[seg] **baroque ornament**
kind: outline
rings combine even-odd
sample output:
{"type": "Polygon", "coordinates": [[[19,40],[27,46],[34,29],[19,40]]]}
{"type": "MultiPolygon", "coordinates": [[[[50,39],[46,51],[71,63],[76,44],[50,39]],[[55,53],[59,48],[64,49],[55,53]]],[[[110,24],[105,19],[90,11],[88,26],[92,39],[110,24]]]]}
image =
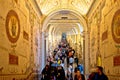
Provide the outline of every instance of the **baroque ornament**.
{"type": "Polygon", "coordinates": [[[20,34],[20,22],[17,14],[14,10],[10,10],[7,15],[6,20],[6,25],[5,23],[7,36],[9,40],[9,41],[13,43],[17,42],[18,39],[20,34]]]}
{"type": "Polygon", "coordinates": [[[120,43],[120,10],[118,10],[114,15],[112,23],[112,28],[111,26],[112,34],[113,38],[116,43],[120,43]]]}

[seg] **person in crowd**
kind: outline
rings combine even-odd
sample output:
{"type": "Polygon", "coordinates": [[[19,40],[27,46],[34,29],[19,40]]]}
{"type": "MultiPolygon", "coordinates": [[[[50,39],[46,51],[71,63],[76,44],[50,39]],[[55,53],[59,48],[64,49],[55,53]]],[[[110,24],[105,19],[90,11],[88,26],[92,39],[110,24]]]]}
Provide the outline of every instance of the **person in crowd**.
{"type": "Polygon", "coordinates": [[[95,75],[98,74],[96,72],[92,72],[89,76],[87,80],[94,80],[95,79],[95,75]]]}
{"type": "Polygon", "coordinates": [[[80,69],[81,74],[84,74],[84,69],[82,64],[79,64],[78,67],[79,71],[80,69]]]}
{"type": "Polygon", "coordinates": [[[46,65],[44,69],[42,71],[42,76],[41,80],[50,80],[50,69],[49,65],[46,65]]]}
{"type": "Polygon", "coordinates": [[[50,80],[56,80],[57,74],[57,67],[53,66],[51,66],[50,71],[50,80]]]}
{"type": "Polygon", "coordinates": [[[73,71],[73,66],[70,64],[68,68],[68,70],[67,74],[68,80],[73,80],[73,75],[72,77],[73,73],[72,75],[73,71]]]}
{"type": "Polygon", "coordinates": [[[97,74],[95,74],[95,76],[94,80],[108,80],[108,78],[103,72],[103,67],[99,66],[97,66],[97,74]]]}
{"type": "Polygon", "coordinates": [[[77,69],[74,77],[74,80],[85,80],[85,76],[79,72],[81,71],[77,69]]]}
{"type": "Polygon", "coordinates": [[[73,55],[72,57],[69,57],[69,64],[71,64],[72,65],[74,61],[73,55]]]}
{"type": "Polygon", "coordinates": [[[77,71],[80,70],[76,67],[75,66],[74,73],[74,80],[76,80],[77,76],[76,78],[77,75],[77,71]]]}
{"type": "Polygon", "coordinates": [[[65,72],[62,66],[58,66],[57,69],[57,75],[56,80],[65,80],[65,72]]]}

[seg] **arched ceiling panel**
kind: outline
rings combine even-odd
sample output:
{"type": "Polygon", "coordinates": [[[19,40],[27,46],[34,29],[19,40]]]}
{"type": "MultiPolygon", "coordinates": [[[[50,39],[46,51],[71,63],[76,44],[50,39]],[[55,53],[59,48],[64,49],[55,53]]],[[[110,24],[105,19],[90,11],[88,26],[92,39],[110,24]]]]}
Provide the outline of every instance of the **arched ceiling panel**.
{"type": "Polygon", "coordinates": [[[83,15],[85,15],[88,11],[92,4],[94,0],[36,0],[42,12],[42,13],[46,15],[55,10],[60,9],[71,9],[75,10],[79,12],[83,15]]]}
{"type": "Polygon", "coordinates": [[[56,35],[61,35],[63,33],[69,34],[70,35],[69,33],[71,32],[71,36],[72,35],[80,33],[79,32],[79,26],[76,24],[68,24],[64,23],[62,24],[58,23],[60,24],[53,24],[50,26],[49,27],[51,28],[49,28],[51,32],[49,33],[56,35]],[[55,28],[54,29],[54,30],[51,29],[55,28]],[[74,30],[74,31],[73,32],[73,30],[74,30]]]}

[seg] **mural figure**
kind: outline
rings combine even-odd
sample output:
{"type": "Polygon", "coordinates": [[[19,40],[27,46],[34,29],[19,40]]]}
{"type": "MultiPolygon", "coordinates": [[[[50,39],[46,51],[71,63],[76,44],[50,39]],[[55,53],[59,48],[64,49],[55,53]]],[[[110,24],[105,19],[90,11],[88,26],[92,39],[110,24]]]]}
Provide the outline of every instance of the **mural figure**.
{"type": "Polygon", "coordinates": [[[7,15],[6,18],[6,30],[7,36],[10,42],[14,43],[17,42],[18,39],[20,34],[20,22],[17,14],[14,10],[10,10],[7,15]]]}
{"type": "Polygon", "coordinates": [[[113,18],[112,27],[111,28],[113,40],[117,43],[120,43],[120,10],[119,10],[114,14],[113,18]]]}
{"type": "Polygon", "coordinates": [[[15,37],[16,35],[16,26],[17,28],[16,23],[16,19],[13,17],[11,20],[12,24],[11,22],[11,28],[12,36],[15,37]]]}

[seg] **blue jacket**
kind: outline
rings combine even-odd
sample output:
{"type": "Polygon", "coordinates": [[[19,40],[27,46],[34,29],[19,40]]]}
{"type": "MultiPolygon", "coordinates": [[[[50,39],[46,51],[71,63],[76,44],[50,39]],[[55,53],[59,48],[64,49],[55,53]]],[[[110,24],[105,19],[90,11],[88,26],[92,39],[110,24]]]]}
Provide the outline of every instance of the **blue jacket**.
{"type": "Polygon", "coordinates": [[[97,73],[96,72],[94,80],[108,80],[108,78],[103,72],[102,75],[100,75],[97,73]]]}

